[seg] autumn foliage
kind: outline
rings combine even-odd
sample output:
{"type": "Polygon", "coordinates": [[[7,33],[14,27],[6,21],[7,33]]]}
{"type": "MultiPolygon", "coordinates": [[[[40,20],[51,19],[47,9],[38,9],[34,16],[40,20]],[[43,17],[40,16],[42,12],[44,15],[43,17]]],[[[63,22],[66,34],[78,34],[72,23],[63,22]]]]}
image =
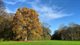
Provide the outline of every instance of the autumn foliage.
{"type": "Polygon", "coordinates": [[[38,15],[34,10],[26,8],[21,8],[19,9],[18,9],[13,19],[12,25],[12,29],[14,36],[13,35],[15,41],[16,40],[26,40],[24,41],[31,40],[41,40],[42,38],[42,34],[43,36],[42,30],[38,17],[38,15]]]}

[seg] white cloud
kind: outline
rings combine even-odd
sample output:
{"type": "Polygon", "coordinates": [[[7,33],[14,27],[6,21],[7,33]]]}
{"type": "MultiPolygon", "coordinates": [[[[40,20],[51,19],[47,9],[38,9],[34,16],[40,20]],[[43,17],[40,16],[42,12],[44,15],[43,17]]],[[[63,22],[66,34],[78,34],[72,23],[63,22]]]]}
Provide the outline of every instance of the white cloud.
{"type": "Polygon", "coordinates": [[[4,0],[4,3],[12,5],[14,5],[19,2],[24,3],[22,2],[26,2],[26,0],[13,0],[15,1],[8,0],[4,0]]]}
{"type": "Polygon", "coordinates": [[[8,4],[13,5],[17,4],[19,2],[23,3],[26,2],[24,3],[32,2],[35,1],[33,2],[39,3],[41,1],[39,0],[35,0],[31,1],[27,0],[13,0],[15,1],[11,0],[4,0],[4,3],[8,4]]]}
{"type": "Polygon", "coordinates": [[[4,3],[12,5],[15,5],[17,2],[8,1],[4,1],[4,3]]]}
{"type": "Polygon", "coordinates": [[[11,10],[7,7],[5,11],[7,11],[9,13],[15,13],[17,11],[13,11],[11,10]]]}
{"type": "MultiPolygon", "coordinates": [[[[72,14],[67,13],[64,9],[61,9],[62,7],[58,7],[59,6],[53,5],[53,6],[48,6],[48,5],[45,5],[43,4],[43,5],[40,3],[41,2],[41,0],[34,0],[34,1],[29,1],[29,0],[18,0],[14,2],[8,2],[8,1],[5,1],[5,3],[7,3],[7,4],[12,4],[12,5],[16,4],[17,2],[25,2],[30,5],[32,8],[35,9],[39,14],[40,15],[40,19],[45,20],[46,19],[48,20],[48,19],[51,20],[51,19],[58,19],[58,18],[62,18],[67,16],[71,16],[72,14]],[[60,10],[59,10],[60,9],[60,10]]],[[[11,11],[11,10],[7,9],[8,12],[13,12],[13,11],[11,11]]]]}
{"type": "Polygon", "coordinates": [[[61,9],[61,7],[58,7],[54,5],[52,6],[42,5],[38,3],[32,2],[30,4],[32,7],[34,9],[39,13],[41,21],[42,20],[49,20],[62,18],[67,16],[71,16],[73,14],[69,13],[68,13],[64,10],[66,9],[61,9]],[[61,10],[58,10],[59,9],[61,10]]]}

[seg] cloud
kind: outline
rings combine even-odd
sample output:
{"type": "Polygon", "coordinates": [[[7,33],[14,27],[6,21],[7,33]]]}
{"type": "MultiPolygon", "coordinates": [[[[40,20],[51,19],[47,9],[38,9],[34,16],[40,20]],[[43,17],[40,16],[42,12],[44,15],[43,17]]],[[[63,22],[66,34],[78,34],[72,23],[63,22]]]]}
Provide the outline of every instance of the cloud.
{"type": "MultiPolygon", "coordinates": [[[[67,13],[67,11],[64,11],[66,10],[61,7],[59,7],[55,5],[54,4],[49,6],[46,2],[46,6],[45,4],[42,4],[41,0],[36,0],[32,1],[28,0],[18,0],[16,1],[11,2],[13,1],[8,2],[10,1],[5,1],[5,3],[9,4],[14,5],[19,2],[24,2],[30,5],[31,7],[32,8],[36,10],[39,14],[41,16],[39,16],[41,20],[46,20],[44,19],[48,20],[57,19],[65,17],[70,16],[73,14],[71,13],[67,13]]],[[[12,11],[9,9],[6,10],[9,12],[15,12],[13,11],[12,11]]],[[[50,1],[49,0],[49,2],[50,2],[50,1]]]]}
{"type": "Polygon", "coordinates": [[[8,1],[4,1],[4,3],[12,5],[15,5],[17,2],[8,1]]]}
{"type": "Polygon", "coordinates": [[[12,5],[18,4],[16,3],[21,2],[22,3],[27,1],[25,0],[13,0],[15,1],[9,0],[4,0],[4,3],[12,5]]]}
{"type": "Polygon", "coordinates": [[[73,14],[71,13],[67,13],[67,11],[64,11],[66,10],[62,8],[55,5],[51,6],[45,5],[44,4],[42,5],[39,3],[31,2],[30,4],[32,7],[34,9],[39,13],[40,17],[40,19],[44,21],[45,20],[50,20],[57,19],[65,17],[70,16],[73,14]]]}
{"type": "Polygon", "coordinates": [[[11,10],[7,7],[5,11],[7,11],[9,13],[15,13],[17,11],[13,11],[11,10]]]}
{"type": "Polygon", "coordinates": [[[32,2],[35,1],[33,2],[39,3],[41,1],[39,0],[31,0],[33,1],[28,0],[3,0],[4,2],[4,3],[12,5],[14,5],[18,3],[25,3],[23,2],[27,3],[32,2]]]}

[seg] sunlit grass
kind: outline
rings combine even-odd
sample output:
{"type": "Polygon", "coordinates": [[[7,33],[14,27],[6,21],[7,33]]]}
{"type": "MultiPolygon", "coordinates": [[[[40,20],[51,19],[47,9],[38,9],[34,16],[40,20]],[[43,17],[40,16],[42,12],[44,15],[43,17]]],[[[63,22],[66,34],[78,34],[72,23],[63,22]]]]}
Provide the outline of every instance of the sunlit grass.
{"type": "Polygon", "coordinates": [[[80,41],[66,41],[54,40],[50,40],[52,41],[48,40],[46,41],[30,41],[26,42],[20,41],[6,41],[0,42],[0,45],[80,45],[80,41]]]}

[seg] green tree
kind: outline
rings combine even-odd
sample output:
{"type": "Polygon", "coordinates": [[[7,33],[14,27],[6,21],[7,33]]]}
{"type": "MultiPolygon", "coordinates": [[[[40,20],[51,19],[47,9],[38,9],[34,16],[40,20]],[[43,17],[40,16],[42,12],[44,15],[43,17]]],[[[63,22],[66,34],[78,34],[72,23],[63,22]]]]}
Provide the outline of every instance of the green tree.
{"type": "Polygon", "coordinates": [[[50,40],[51,38],[51,33],[50,35],[51,31],[49,28],[50,27],[44,27],[43,25],[43,39],[46,40],[50,40]]]}
{"type": "Polygon", "coordinates": [[[60,37],[60,40],[80,40],[80,25],[79,24],[71,23],[67,26],[65,26],[63,27],[58,29],[57,32],[56,32],[52,35],[52,39],[59,39],[60,37]]]}

